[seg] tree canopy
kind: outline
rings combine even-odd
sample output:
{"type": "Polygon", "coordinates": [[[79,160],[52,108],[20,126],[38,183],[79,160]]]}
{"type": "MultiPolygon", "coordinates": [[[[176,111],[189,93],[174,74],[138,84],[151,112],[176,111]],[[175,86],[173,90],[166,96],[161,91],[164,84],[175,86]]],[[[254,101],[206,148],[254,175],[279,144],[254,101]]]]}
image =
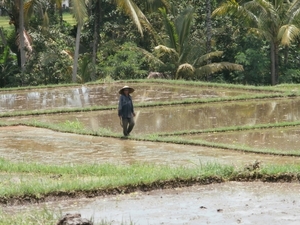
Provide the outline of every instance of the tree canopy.
{"type": "Polygon", "coordinates": [[[69,8],[64,8],[61,1],[3,0],[0,4],[1,14],[0,19],[8,24],[0,30],[0,87],[79,82],[86,82],[99,79],[127,79],[146,78],[150,70],[168,74],[170,78],[261,85],[274,85],[284,82],[300,83],[299,57],[300,9],[300,0],[285,1],[281,0],[229,0],[225,1],[217,0],[196,1],[162,0],[74,0],[69,8]],[[24,24],[23,31],[19,24],[24,24]]]}

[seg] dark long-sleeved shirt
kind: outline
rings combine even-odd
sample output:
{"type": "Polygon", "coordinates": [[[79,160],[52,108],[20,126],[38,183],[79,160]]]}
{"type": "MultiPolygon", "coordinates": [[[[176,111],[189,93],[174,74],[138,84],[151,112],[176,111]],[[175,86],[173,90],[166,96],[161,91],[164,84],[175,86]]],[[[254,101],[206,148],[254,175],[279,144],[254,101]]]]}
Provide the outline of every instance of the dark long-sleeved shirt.
{"type": "Polygon", "coordinates": [[[127,96],[122,94],[121,96],[120,94],[119,100],[118,111],[118,115],[119,117],[122,116],[122,118],[129,118],[133,117],[134,111],[134,109],[131,97],[130,95],[127,96]]]}

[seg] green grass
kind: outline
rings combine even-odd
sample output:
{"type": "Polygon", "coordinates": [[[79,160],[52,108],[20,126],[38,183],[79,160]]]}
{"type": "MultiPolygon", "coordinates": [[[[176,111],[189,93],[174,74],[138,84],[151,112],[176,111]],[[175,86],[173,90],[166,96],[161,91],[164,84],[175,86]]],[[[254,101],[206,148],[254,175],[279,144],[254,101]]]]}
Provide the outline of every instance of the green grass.
{"type": "MultiPolygon", "coordinates": [[[[17,213],[5,213],[0,211],[0,225],[49,225],[53,225],[57,223],[57,222],[62,216],[60,212],[51,212],[46,209],[41,209],[39,210],[33,210],[25,212],[17,213]]],[[[103,219],[98,223],[94,225],[111,225],[116,223],[113,221],[108,221],[103,219]]],[[[137,224],[132,221],[124,221],[119,225],[132,225],[137,224]]],[[[84,218],[93,221],[95,220],[92,218],[84,218]]]]}
{"type": "MultiPolygon", "coordinates": [[[[1,181],[0,198],[2,202],[13,197],[20,199],[28,197],[39,199],[49,195],[59,196],[77,191],[82,192],[99,191],[107,191],[111,188],[120,192],[127,191],[126,187],[132,188],[146,185],[159,187],[164,182],[177,181],[198,182],[205,181],[212,177],[216,177],[223,181],[230,180],[234,180],[240,173],[249,173],[241,168],[235,168],[230,165],[223,165],[216,163],[197,164],[192,167],[173,167],[165,165],[144,164],[122,165],[109,164],[77,165],[48,165],[22,162],[14,163],[4,159],[0,159],[0,175],[1,181]]],[[[298,176],[300,169],[300,165],[265,165],[254,172],[264,175],[294,174],[298,176]]]]}
{"type": "Polygon", "coordinates": [[[222,177],[225,179],[229,178],[233,172],[233,166],[214,164],[196,165],[193,167],[181,167],[161,166],[149,164],[117,165],[112,164],[90,165],[66,165],[56,166],[22,162],[14,163],[1,159],[0,164],[0,174],[1,180],[0,199],[3,198],[33,196],[36,198],[40,198],[45,195],[78,191],[84,191],[103,190],[123,187],[127,186],[150,185],[156,182],[166,181],[179,179],[186,180],[193,178],[204,179],[208,177],[222,177]]]}
{"type": "Polygon", "coordinates": [[[76,20],[75,19],[71,13],[63,13],[63,20],[70,24],[71,25],[75,25],[76,24],[76,20]]]}
{"type": "MultiPolygon", "coordinates": [[[[1,27],[5,30],[10,30],[14,29],[14,26],[9,24],[10,19],[9,18],[9,17],[4,16],[0,16],[0,27],[1,27]]],[[[76,21],[72,15],[73,14],[68,13],[64,13],[63,16],[63,20],[64,20],[71,25],[75,25],[76,23],[76,21]]]]}
{"type": "Polygon", "coordinates": [[[0,16],[0,27],[1,27],[5,30],[10,30],[14,29],[14,26],[9,24],[9,20],[10,20],[8,17],[0,16]]]}
{"type": "Polygon", "coordinates": [[[0,212],[0,225],[35,225],[39,224],[46,225],[51,225],[56,224],[56,223],[60,217],[59,213],[55,213],[45,210],[47,209],[43,209],[41,210],[37,210],[19,213],[5,213],[1,211],[0,212]]]}

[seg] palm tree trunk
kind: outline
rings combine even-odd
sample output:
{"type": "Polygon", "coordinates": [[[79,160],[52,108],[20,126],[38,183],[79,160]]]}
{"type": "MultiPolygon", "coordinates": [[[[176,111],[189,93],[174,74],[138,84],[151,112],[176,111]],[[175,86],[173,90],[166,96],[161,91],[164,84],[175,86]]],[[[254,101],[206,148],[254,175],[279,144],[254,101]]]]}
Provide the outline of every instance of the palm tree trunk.
{"type": "Polygon", "coordinates": [[[276,63],[275,56],[276,58],[275,54],[276,56],[275,51],[275,42],[271,41],[270,47],[271,53],[270,51],[271,57],[271,83],[273,86],[276,85],[277,81],[276,83],[276,63]]]}
{"type": "Polygon", "coordinates": [[[79,53],[80,36],[81,34],[81,27],[78,23],[77,30],[75,46],[74,59],[73,67],[72,78],[72,82],[74,83],[76,82],[77,74],[78,63],[79,53]]]}
{"type": "Polygon", "coordinates": [[[59,9],[59,21],[61,28],[63,24],[63,11],[62,4],[59,9]]]}
{"type": "Polygon", "coordinates": [[[206,0],[206,31],[207,29],[206,36],[206,53],[210,53],[211,51],[211,46],[212,30],[211,13],[211,2],[210,0],[206,0]]]}
{"type": "Polygon", "coordinates": [[[0,35],[2,42],[4,45],[5,48],[7,44],[7,42],[4,35],[2,28],[0,26],[0,35]]]}
{"type": "Polygon", "coordinates": [[[19,43],[21,65],[21,76],[23,80],[23,77],[25,66],[26,59],[25,54],[25,46],[24,29],[24,4],[23,0],[19,0],[19,35],[20,45],[19,43]]]}
{"type": "MultiPolygon", "coordinates": [[[[212,30],[211,13],[211,2],[210,0],[206,0],[206,54],[207,54],[211,52],[211,44],[212,30]]],[[[211,74],[207,74],[206,79],[209,80],[211,79],[211,74]]],[[[206,63],[207,63],[207,65],[211,63],[211,61],[209,58],[206,63]]]]}
{"type": "Polygon", "coordinates": [[[92,62],[92,66],[93,68],[91,76],[91,80],[94,81],[96,78],[96,64],[97,54],[99,39],[99,33],[101,18],[101,0],[97,0],[94,13],[95,13],[94,30],[94,35],[93,33],[94,38],[93,45],[92,62]]]}

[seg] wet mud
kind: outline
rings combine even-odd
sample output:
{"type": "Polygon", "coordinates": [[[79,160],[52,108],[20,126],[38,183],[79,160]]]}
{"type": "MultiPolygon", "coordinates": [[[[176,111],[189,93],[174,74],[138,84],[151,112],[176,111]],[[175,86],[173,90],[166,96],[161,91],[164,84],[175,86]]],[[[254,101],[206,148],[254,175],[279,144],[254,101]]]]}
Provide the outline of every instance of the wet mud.
{"type": "Polygon", "coordinates": [[[83,218],[94,218],[94,221],[99,223],[105,221],[111,222],[112,225],[127,224],[133,223],[139,225],[147,224],[152,225],[163,224],[178,225],[189,224],[187,225],[210,224],[265,224],[280,225],[284,224],[295,225],[299,223],[300,217],[298,210],[300,206],[300,200],[299,183],[291,183],[235,182],[228,182],[226,183],[216,184],[159,190],[145,192],[137,191],[129,194],[117,195],[109,195],[92,199],[84,198],[63,201],[58,203],[56,202],[49,202],[27,206],[17,206],[4,210],[9,211],[19,211],[30,210],[43,207],[55,210],[61,210],[63,214],[68,213],[81,213],[83,218]]]}
{"type": "Polygon", "coordinates": [[[62,133],[46,129],[23,126],[14,126],[12,127],[0,127],[0,137],[2,141],[0,148],[1,156],[15,162],[21,161],[51,164],[62,164],[79,163],[83,164],[98,163],[131,164],[140,162],[162,164],[173,166],[188,166],[201,165],[202,163],[215,162],[232,165],[239,167],[255,160],[259,161],[263,164],[295,164],[300,162],[300,157],[287,157],[246,153],[235,151],[211,148],[199,146],[162,143],[158,144],[154,142],[136,141],[126,139],[110,138],[62,133]]]}

